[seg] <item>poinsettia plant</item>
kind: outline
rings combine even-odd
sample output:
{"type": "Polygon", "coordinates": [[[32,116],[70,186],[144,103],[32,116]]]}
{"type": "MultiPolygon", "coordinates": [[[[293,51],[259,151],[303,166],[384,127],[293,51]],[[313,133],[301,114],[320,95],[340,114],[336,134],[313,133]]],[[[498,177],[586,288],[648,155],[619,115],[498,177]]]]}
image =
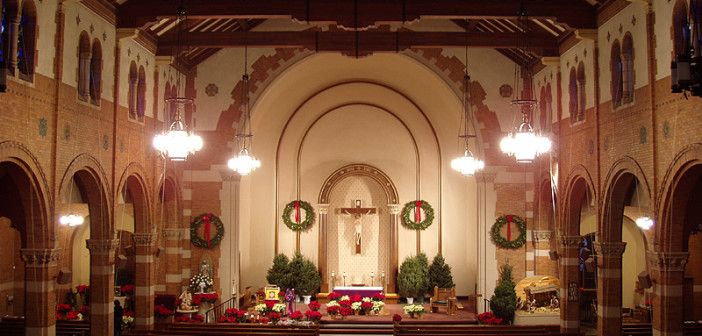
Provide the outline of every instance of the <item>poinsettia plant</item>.
{"type": "Polygon", "coordinates": [[[195,305],[199,305],[204,302],[210,303],[214,303],[218,300],[218,295],[215,291],[211,293],[198,293],[193,295],[193,304],[195,305]]]}
{"type": "Polygon", "coordinates": [[[312,301],[308,304],[308,308],[313,311],[317,311],[321,308],[321,304],[317,301],[312,301]]]}
{"type": "Polygon", "coordinates": [[[82,284],[77,286],[76,285],[76,289],[77,293],[82,294],[88,293],[89,287],[90,286],[82,284]]]}
{"type": "Polygon", "coordinates": [[[322,316],[323,315],[319,312],[315,310],[309,310],[305,312],[305,317],[306,317],[308,321],[314,322],[318,322],[321,320],[322,316]]]}
{"type": "Polygon", "coordinates": [[[174,312],[166,307],[166,306],[162,304],[157,306],[154,309],[154,313],[156,317],[161,318],[165,318],[170,316],[174,314],[174,312]]]}
{"type": "Polygon", "coordinates": [[[303,319],[303,315],[301,311],[297,310],[299,311],[295,311],[289,314],[288,316],[291,320],[300,321],[303,319]]]}
{"type": "Polygon", "coordinates": [[[503,319],[495,316],[492,312],[485,312],[478,315],[478,320],[481,324],[492,325],[499,325],[503,323],[503,319]]]}
{"type": "Polygon", "coordinates": [[[234,308],[229,308],[225,310],[224,315],[219,318],[218,322],[237,323],[242,323],[247,322],[247,315],[245,310],[241,310],[234,308]]]}
{"type": "Polygon", "coordinates": [[[125,284],[119,287],[122,294],[123,295],[129,295],[133,294],[135,289],[135,285],[133,284],[125,284]]]}

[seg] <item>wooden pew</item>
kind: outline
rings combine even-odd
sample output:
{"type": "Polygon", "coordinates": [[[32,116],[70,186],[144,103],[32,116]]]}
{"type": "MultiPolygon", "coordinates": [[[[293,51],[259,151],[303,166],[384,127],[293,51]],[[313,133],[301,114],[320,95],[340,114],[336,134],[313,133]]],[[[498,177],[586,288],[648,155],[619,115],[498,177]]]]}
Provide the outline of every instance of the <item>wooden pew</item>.
{"type": "Polygon", "coordinates": [[[648,336],[652,335],[652,328],[650,323],[632,323],[630,324],[626,323],[622,325],[622,336],[648,336]]]}
{"type": "Polygon", "coordinates": [[[86,336],[90,335],[90,326],[88,321],[69,321],[59,320],[56,324],[56,336],[86,336]]]}
{"type": "Polygon", "coordinates": [[[491,335],[560,335],[559,326],[494,326],[472,325],[455,325],[444,323],[401,322],[394,325],[393,332],[394,335],[411,335],[434,336],[463,335],[469,334],[472,335],[480,335],[484,336],[491,335]]]}

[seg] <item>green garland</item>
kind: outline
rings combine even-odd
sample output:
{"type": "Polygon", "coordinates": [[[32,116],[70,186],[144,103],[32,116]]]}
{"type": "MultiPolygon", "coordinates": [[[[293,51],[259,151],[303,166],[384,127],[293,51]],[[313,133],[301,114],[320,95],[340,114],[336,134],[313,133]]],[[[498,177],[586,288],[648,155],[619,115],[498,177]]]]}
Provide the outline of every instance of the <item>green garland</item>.
{"type": "Polygon", "coordinates": [[[504,215],[499,217],[493,225],[491,229],[491,237],[494,243],[498,246],[507,249],[516,249],[522,247],[526,242],[526,222],[521,218],[517,216],[513,215],[504,215]],[[508,223],[508,219],[511,219],[512,223],[516,224],[520,232],[518,237],[514,240],[508,240],[501,235],[501,231],[502,227],[508,223]]]}
{"type": "Polygon", "coordinates": [[[309,202],[303,201],[292,201],[286,205],[283,211],[282,219],[286,226],[293,231],[298,232],[307,230],[314,222],[315,218],[315,214],[313,208],[309,202]],[[292,214],[295,209],[295,204],[299,202],[299,208],[305,212],[304,217],[302,215],[301,218],[305,218],[298,223],[291,219],[292,214]]]}
{"type": "Polygon", "coordinates": [[[224,225],[218,217],[211,213],[207,213],[196,216],[190,226],[190,235],[192,244],[198,247],[205,248],[212,248],[220,243],[224,235],[224,225]],[[207,221],[209,221],[210,225],[214,225],[216,232],[214,236],[209,240],[209,244],[205,237],[198,235],[198,231],[201,226],[206,225],[207,221]]]}
{"type": "Polygon", "coordinates": [[[424,230],[429,227],[432,223],[434,218],[434,211],[432,207],[428,202],[421,200],[417,200],[406,203],[403,208],[401,214],[402,220],[402,224],[409,229],[414,230],[424,230]],[[424,213],[425,217],[422,221],[418,222],[414,222],[414,218],[410,218],[413,211],[416,207],[416,202],[421,202],[420,206],[424,213]]]}

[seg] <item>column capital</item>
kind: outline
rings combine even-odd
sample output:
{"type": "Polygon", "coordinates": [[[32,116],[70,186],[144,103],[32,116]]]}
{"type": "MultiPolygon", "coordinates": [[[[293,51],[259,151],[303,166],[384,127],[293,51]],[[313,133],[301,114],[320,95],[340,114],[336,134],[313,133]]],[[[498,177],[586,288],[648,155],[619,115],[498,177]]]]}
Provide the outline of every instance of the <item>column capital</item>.
{"type": "Polygon", "coordinates": [[[400,204],[387,204],[387,205],[389,212],[393,215],[399,215],[402,209],[402,205],[400,204]]]}
{"type": "Polygon", "coordinates": [[[328,210],[330,205],[326,203],[322,203],[324,204],[317,204],[316,206],[317,210],[320,215],[324,215],[328,214],[328,210]]]}
{"type": "Polygon", "coordinates": [[[596,256],[600,257],[609,258],[621,258],[625,250],[626,246],[626,242],[597,242],[597,241],[593,243],[596,256]]]}
{"type": "Polygon", "coordinates": [[[155,234],[151,233],[136,233],[133,235],[133,239],[136,246],[153,246],[155,243],[155,234]]]}
{"type": "Polygon", "coordinates": [[[576,235],[578,236],[559,236],[558,238],[559,246],[562,248],[579,248],[582,240],[582,236],[576,235]]]}
{"type": "Polygon", "coordinates": [[[167,240],[180,240],[182,234],[181,229],[177,228],[166,228],[162,230],[162,236],[167,240]]]}
{"type": "Polygon", "coordinates": [[[108,255],[115,252],[115,251],[119,245],[119,239],[87,239],[86,242],[86,246],[92,255],[108,255]]]}
{"type": "Polygon", "coordinates": [[[550,242],[553,236],[553,231],[549,230],[535,230],[533,231],[532,232],[532,241],[536,243],[543,242],[550,242]]]}
{"type": "Polygon", "coordinates": [[[54,249],[20,249],[21,257],[24,262],[26,267],[47,267],[56,265],[57,262],[60,256],[60,251],[59,247],[54,249]]]}
{"type": "Polygon", "coordinates": [[[652,270],[663,272],[683,272],[685,269],[689,255],[689,252],[661,252],[647,251],[647,260],[649,268],[652,270]]]}

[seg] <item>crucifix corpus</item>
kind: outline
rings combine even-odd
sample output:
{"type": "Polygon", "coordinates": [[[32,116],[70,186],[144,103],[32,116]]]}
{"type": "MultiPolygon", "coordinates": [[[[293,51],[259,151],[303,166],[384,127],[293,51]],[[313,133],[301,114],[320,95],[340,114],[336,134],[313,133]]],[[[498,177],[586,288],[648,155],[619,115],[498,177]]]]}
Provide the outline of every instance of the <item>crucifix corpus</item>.
{"type": "Polygon", "coordinates": [[[362,216],[367,215],[371,215],[376,213],[376,208],[366,208],[362,207],[361,200],[355,200],[354,203],[355,207],[349,208],[341,208],[340,210],[342,214],[354,216],[355,238],[355,254],[361,254],[361,245],[362,223],[362,216]]]}

